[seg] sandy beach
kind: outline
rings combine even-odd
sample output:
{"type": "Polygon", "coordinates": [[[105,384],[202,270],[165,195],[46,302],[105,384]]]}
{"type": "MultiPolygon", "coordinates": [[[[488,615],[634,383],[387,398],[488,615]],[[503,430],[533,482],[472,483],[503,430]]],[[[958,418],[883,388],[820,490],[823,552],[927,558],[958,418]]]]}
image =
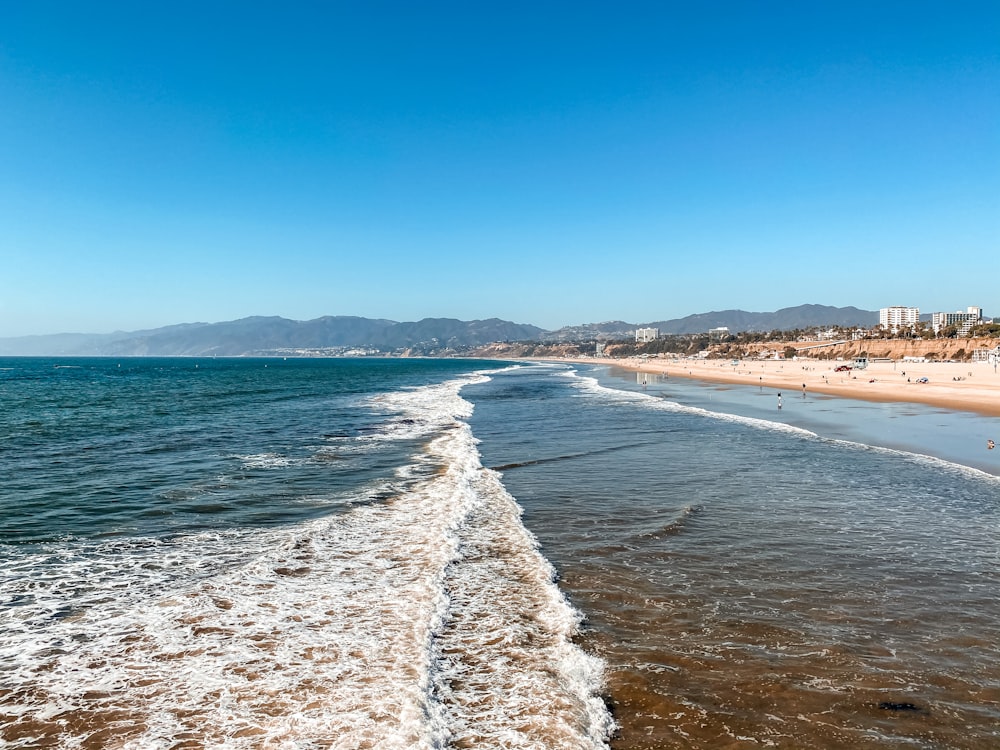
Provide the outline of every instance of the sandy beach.
{"type": "Polygon", "coordinates": [[[851,366],[850,362],[802,359],[788,360],[725,360],[632,358],[622,359],[600,358],[583,358],[562,361],[601,364],[638,371],[717,382],[762,386],[779,390],[790,396],[805,391],[872,401],[894,401],[919,403],[955,410],[969,411],[990,416],[1000,416],[1000,374],[993,365],[985,362],[965,363],[941,362],[871,362],[864,370],[836,371],[837,366],[851,366]]]}

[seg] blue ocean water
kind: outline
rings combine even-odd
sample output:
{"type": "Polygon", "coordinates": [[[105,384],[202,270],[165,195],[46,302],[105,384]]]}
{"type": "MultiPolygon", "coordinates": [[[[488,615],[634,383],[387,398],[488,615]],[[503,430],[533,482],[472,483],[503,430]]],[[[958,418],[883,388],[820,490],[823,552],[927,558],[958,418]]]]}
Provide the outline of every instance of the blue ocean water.
{"type": "Polygon", "coordinates": [[[509,736],[538,747],[600,747],[611,725],[599,696],[601,665],[572,642],[579,618],[553,583],[554,572],[519,519],[519,508],[492,472],[483,472],[468,423],[472,406],[459,395],[463,386],[485,379],[488,363],[392,360],[182,360],[13,360],[2,362],[3,443],[0,483],[0,739],[9,747],[380,747],[507,746],[509,736]]]}
{"type": "Polygon", "coordinates": [[[582,366],[443,360],[12,359],[0,363],[0,740],[12,747],[341,747],[345,748],[994,747],[1000,742],[999,471],[974,450],[990,421],[906,404],[894,409],[826,399],[787,400],[779,416],[766,391],[667,380],[638,382],[634,374],[582,366]]]}
{"type": "Polygon", "coordinates": [[[288,523],[316,517],[354,500],[358,488],[389,479],[401,456],[414,449],[402,428],[400,441],[364,441],[367,436],[400,429],[397,418],[364,398],[380,392],[428,384],[470,370],[469,365],[443,361],[432,365],[419,361],[173,359],[81,360],[16,359],[0,361],[3,404],[0,427],[5,438],[0,446],[3,526],[0,541],[18,543],[69,537],[94,538],[188,532],[211,528],[288,523]]]}

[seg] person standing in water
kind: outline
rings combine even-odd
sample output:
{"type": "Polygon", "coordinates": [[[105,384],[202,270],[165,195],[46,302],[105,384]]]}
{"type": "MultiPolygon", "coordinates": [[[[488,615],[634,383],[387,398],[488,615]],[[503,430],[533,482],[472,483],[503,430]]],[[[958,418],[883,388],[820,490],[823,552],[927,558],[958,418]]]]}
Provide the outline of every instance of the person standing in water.
{"type": "Polygon", "coordinates": [[[777,406],[778,410],[781,410],[782,406],[782,397],[780,391],[777,396],[777,406]]]}

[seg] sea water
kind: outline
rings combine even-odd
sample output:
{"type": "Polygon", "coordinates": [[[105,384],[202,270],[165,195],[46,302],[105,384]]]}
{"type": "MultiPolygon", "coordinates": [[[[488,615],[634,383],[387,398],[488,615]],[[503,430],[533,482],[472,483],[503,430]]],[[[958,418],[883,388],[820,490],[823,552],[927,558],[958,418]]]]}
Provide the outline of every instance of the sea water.
{"type": "MultiPolygon", "coordinates": [[[[994,747],[1000,742],[999,579],[1000,484],[988,459],[960,462],[920,440],[877,440],[879,409],[858,419],[853,402],[785,402],[780,417],[768,405],[773,394],[662,381],[651,384],[602,368],[440,360],[10,359],[0,363],[0,741],[11,747],[567,748],[760,747],[994,747]]],[[[917,420],[933,412],[936,440],[948,442],[971,429],[963,418],[910,407],[917,420]]]]}
{"type": "Polygon", "coordinates": [[[571,641],[580,619],[553,582],[555,573],[520,520],[520,508],[492,473],[482,469],[468,422],[473,406],[459,395],[462,387],[488,379],[482,363],[330,360],[192,360],[72,361],[16,360],[4,362],[0,493],[0,738],[9,747],[327,747],[350,748],[519,747],[600,747],[611,725],[600,697],[601,663],[571,641]]]}
{"type": "Polygon", "coordinates": [[[986,432],[996,420],[911,405],[886,405],[786,394],[779,412],[775,390],[714,385],[597,368],[553,366],[512,371],[462,391],[477,406],[471,420],[485,464],[501,472],[504,484],[525,508],[524,522],[540,539],[542,551],[561,574],[560,587],[588,618],[580,645],[606,663],[607,696],[619,727],[612,748],[988,748],[1000,746],[1000,459],[986,450],[986,432]],[[949,456],[978,449],[975,468],[934,454],[940,447],[949,456]]]}

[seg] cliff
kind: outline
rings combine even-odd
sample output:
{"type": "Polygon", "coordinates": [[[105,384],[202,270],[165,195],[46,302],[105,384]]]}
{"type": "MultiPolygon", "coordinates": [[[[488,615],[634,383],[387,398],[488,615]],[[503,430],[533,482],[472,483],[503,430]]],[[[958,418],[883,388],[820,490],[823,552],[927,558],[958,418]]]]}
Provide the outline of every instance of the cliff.
{"type": "Polygon", "coordinates": [[[756,352],[771,350],[783,351],[787,347],[795,348],[798,356],[820,359],[851,359],[865,354],[870,358],[883,358],[898,360],[908,357],[921,357],[941,361],[949,360],[968,361],[976,349],[995,349],[1000,343],[997,338],[947,338],[926,340],[916,339],[870,339],[854,341],[832,346],[819,342],[791,342],[783,343],[773,342],[745,347],[723,344],[713,347],[713,355],[721,357],[752,356],[756,352]]]}

